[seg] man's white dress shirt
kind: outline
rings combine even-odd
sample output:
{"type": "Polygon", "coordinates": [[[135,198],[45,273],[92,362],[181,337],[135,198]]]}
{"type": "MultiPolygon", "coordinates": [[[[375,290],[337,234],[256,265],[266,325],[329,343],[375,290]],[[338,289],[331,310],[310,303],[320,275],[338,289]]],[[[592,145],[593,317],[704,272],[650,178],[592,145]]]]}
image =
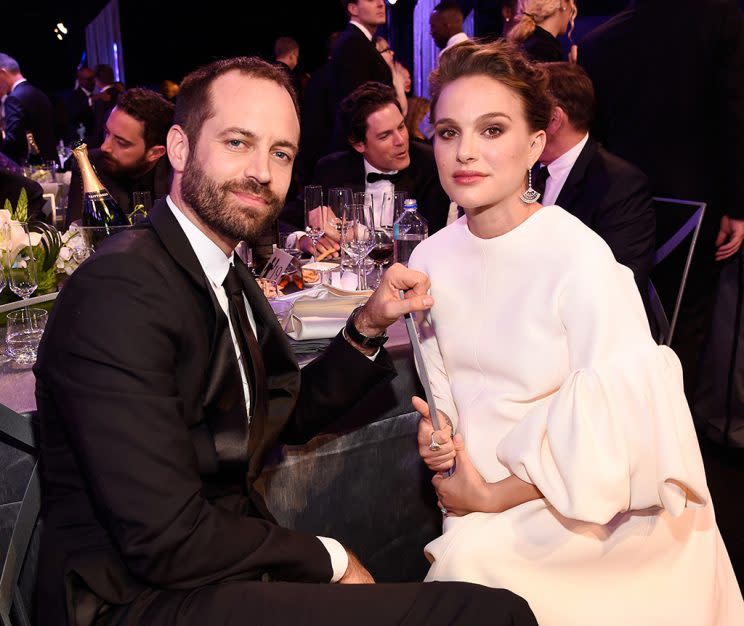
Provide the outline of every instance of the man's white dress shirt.
{"type": "Polygon", "coordinates": [[[554,205],[575,163],[588,140],[589,134],[587,133],[580,142],[552,162],[547,166],[549,175],[546,181],[545,192],[541,204],[545,206],[554,205]]]}

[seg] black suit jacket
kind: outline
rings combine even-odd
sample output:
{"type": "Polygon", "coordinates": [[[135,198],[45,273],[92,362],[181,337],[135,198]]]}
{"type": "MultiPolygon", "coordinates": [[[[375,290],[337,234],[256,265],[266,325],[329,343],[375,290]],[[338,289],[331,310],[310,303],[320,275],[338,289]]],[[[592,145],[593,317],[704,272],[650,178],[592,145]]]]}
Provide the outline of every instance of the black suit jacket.
{"type": "Polygon", "coordinates": [[[25,80],[14,88],[5,101],[5,139],[0,142],[0,151],[18,163],[23,163],[28,155],[27,132],[32,132],[42,157],[46,161],[57,160],[55,132],[54,134],[52,105],[46,94],[25,80]]]}
{"type": "MultiPolygon", "coordinates": [[[[330,101],[331,111],[337,112],[341,101],[359,86],[371,80],[392,86],[393,82],[390,68],[377,50],[375,44],[366,37],[356,25],[349,23],[338,39],[332,51],[330,65],[330,101]]],[[[343,149],[347,144],[339,122],[336,116],[335,126],[332,143],[332,149],[343,149]]]]}
{"type": "Polygon", "coordinates": [[[87,139],[91,137],[94,131],[94,111],[92,106],[89,102],[88,96],[79,86],[66,94],[64,100],[66,117],[65,122],[65,140],[71,143],[78,139],[78,128],[81,123],[85,128],[85,138],[87,139]]]}
{"type": "MultiPolygon", "coordinates": [[[[444,227],[446,223],[450,201],[440,184],[432,147],[412,140],[409,147],[411,161],[409,167],[401,171],[401,179],[394,184],[397,190],[408,192],[408,197],[417,199],[419,213],[427,220],[430,235],[444,227]]],[[[355,151],[350,149],[328,155],[319,161],[312,180],[313,184],[321,185],[326,189],[333,187],[350,187],[354,192],[365,191],[365,173],[363,156],[355,151]]],[[[285,220],[301,226],[303,222],[300,202],[299,210],[295,207],[295,216],[286,215],[285,220]]]]}
{"type": "MultiPolygon", "coordinates": [[[[101,182],[117,202],[126,215],[131,212],[131,196],[134,191],[150,191],[153,203],[169,193],[171,173],[170,163],[166,155],[160,158],[154,168],[139,178],[133,179],[123,176],[115,176],[107,172],[104,165],[103,154],[99,149],[89,150],[89,158],[96,171],[101,182]]],[[[81,176],[75,159],[73,159],[72,173],[66,218],[67,226],[74,220],[81,218],[83,193],[81,176]]]]}
{"type": "Polygon", "coordinates": [[[653,0],[636,0],[635,6],[624,11],[590,33],[579,45],[579,60],[592,78],[597,96],[596,136],[608,150],[635,164],[649,177],[654,195],[709,202],[705,222],[710,219],[714,235],[722,214],[744,219],[744,100],[744,20],[735,0],[687,0],[676,2],[653,0]]]}
{"type": "Polygon", "coordinates": [[[70,623],[90,625],[105,604],[126,604],[150,588],[191,589],[228,580],[270,578],[325,583],[333,575],[328,553],[316,537],[276,526],[253,485],[268,450],[279,441],[303,441],[334,419],[374,384],[393,375],[392,363],[384,350],[373,363],[338,336],[321,356],[300,372],[287,340],[265,298],[245,266],[237,267],[256,321],[267,377],[268,410],[266,420],[252,422],[244,464],[226,463],[215,442],[225,434],[222,419],[227,408],[238,406],[245,416],[245,402],[227,322],[190,245],[164,200],[152,207],[150,228],[129,231],[108,239],[69,280],[52,310],[35,365],[37,403],[40,416],[44,523],[37,584],[40,625],[58,624],[66,608],[70,623]]]}
{"type": "Polygon", "coordinates": [[[538,26],[535,30],[521,45],[522,50],[531,61],[536,62],[558,62],[564,60],[563,51],[559,40],[546,30],[538,26]]]}
{"type": "Polygon", "coordinates": [[[648,282],[655,250],[656,222],[647,178],[638,168],[605,150],[599,143],[590,137],[571,170],[555,203],[573,214],[604,239],[612,251],[617,261],[631,269],[645,304],[648,297],[648,282]]]}

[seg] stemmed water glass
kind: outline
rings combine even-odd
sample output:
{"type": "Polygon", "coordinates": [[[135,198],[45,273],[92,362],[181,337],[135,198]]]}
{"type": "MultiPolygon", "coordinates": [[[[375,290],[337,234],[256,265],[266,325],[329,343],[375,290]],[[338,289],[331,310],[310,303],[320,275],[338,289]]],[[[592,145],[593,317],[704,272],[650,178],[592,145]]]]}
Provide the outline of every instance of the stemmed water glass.
{"type": "MultiPolygon", "coordinates": [[[[318,243],[325,233],[324,228],[325,222],[324,218],[323,195],[323,191],[322,186],[316,185],[307,185],[304,189],[304,197],[305,229],[307,236],[311,239],[314,251],[317,247],[318,243]]],[[[313,263],[317,260],[317,252],[314,252],[312,258],[313,263]]]]}
{"type": "Polygon", "coordinates": [[[356,266],[357,278],[357,290],[367,290],[366,273],[364,269],[365,260],[375,244],[374,223],[371,206],[362,204],[350,204],[345,207],[342,214],[341,247],[348,255],[356,266]]]}
{"type": "MultiPolygon", "coordinates": [[[[8,253],[8,282],[11,290],[24,301],[29,299],[38,286],[36,263],[32,247],[29,227],[27,223],[23,223],[19,225],[24,231],[18,231],[18,241],[19,245],[15,250],[10,249],[8,253]]],[[[13,248],[13,239],[11,235],[9,248],[13,248]]]]}

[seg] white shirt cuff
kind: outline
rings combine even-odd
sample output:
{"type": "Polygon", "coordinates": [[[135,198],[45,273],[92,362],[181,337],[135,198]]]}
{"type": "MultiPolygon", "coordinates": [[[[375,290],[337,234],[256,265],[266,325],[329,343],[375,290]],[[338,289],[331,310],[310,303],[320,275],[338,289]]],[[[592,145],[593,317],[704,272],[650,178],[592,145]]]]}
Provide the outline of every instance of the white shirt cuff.
{"type": "Polygon", "coordinates": [[[300,249],[298,245],[300,240],[306,233],[302,231],[295,231],[287,235],[286,244],[285,243],[286,248],[300,249]]]}
{"type": "Polygon", "coordinates": [[[341,579],[345,573],[348,567],[348,555],[345,549],[337,540],[330,538],[320,536],[316,537],[321,541],[330,555],[333,572],[333,576],[330,582],[335,583],[341,579]]]}

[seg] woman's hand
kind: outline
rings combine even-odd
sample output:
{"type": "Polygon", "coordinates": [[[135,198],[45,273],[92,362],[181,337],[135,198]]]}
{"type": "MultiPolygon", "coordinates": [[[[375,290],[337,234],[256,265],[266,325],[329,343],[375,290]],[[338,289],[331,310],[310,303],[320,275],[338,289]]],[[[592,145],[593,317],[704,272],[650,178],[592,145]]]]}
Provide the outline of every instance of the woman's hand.
{"type": "Polygon", "coordinates": [[[461,516],[477,511],[484,512],[500,512],[495,498],[496,492],[494,488],[499,484],[488,484],[473,464],[466,449],[462,436],[458,433],[453,439],[456,455],[456,468],[452,476],[446,477],[440,473],[433,477],[432,482],[437,493],[440,507],[446,508],[446,515],[461,516]]]}
{"type": "Polygon", "coordinates": [[[442,429],[435,431],[432,422],[428,405],[423,399],[414,396],[412,400],[413,406],[423,416],[419,423],[418,438],[419,454],[431,471],[438,472],[444,472],[452,467],[455,456],[455,448],[452,439],[452,423],[446,414],[438,410],[440,425],[444,425],[442,429]]]}

